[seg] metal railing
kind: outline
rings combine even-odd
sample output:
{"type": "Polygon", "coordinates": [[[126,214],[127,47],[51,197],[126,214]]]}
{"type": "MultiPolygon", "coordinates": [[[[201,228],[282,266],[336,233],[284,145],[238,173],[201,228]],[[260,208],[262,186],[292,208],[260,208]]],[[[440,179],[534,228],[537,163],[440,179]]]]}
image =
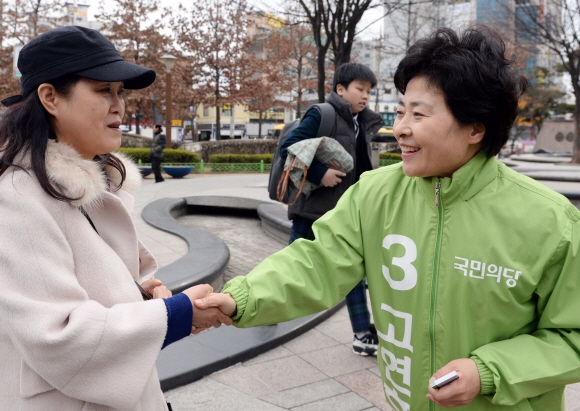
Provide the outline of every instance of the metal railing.
{"type": "MultiPolygon", "coordinates": [[[[205,163],[203,160],[198,163],[162,163],[161,167],[178,166],[193,166],[194,168],[192,172],[196,174],[219,173],[269,173],[273,164],[263,162],[263,160],[258,163],[205,163]]],[[[400,160],[392,159],[380,159],[380,166],[383,167],[400,162],[400,160]]],[[[152,165],[148,163],[139,163],[138,167],[149,167],[152,165]]]]}

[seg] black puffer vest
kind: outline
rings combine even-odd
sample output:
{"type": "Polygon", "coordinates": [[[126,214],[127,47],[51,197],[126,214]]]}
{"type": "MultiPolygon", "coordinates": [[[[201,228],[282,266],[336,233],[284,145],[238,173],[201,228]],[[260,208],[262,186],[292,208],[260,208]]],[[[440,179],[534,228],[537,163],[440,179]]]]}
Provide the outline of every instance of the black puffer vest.
{"type": "MultiPolygon", "coordinates": [[[[288,207],[288,218],[292,220],[297,215],[315,220],[334,207],[344,192],[356,182],[356,143],[353,116],[351,109],[351,105],[334,92],[331,92],[325,101],[332,105],[336,111],[335,124],[331,137],[336,139],[354,159],[355,167],[343,178],[341,183],[333,187],[320,187],[305,195],[301,195],[296,203],[288,207]]],[[[370,163],[371,153],[370,140],[384,124],[381,116],[366,108],[358,114],[357,120],[366,140],[368,160],[370,163]]]]}

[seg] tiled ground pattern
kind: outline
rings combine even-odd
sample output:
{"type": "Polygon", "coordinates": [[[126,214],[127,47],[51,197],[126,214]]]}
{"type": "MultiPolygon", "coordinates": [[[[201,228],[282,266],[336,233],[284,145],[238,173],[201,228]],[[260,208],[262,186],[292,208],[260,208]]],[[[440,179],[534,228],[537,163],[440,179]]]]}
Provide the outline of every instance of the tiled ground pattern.
{"type": "Polygon", "coordinates": [[[282,242],[271,237],[263,232],[259,218],[240,216],[234,217],[223,215],[192,214],[179,218],[180,222],[212,233],[224,241],[230,250],[230,260],[224,276],[224,282],[240,275],[245,275],[264,259],[285,246],[282,242]]]}

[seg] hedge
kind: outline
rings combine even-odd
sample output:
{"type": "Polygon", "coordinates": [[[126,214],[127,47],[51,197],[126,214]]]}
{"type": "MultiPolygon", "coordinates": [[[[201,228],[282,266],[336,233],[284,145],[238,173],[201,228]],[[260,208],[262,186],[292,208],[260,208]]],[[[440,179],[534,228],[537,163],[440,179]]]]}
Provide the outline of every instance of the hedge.
{"type": "Polygon", "coordinates": [[[402,159],[401,155],[400,153],[384,152],[382,153],[380,153],[379,156],[381,160],[397,160],[401,161],[402,159]]]}
{"type": "Polygon", "coordinates": [[[207,162],[211,161],[209,156],[216,154],[262,154],[273,153],[276,151],[278,140],[276,139],[243,140],[239,139],[226,139],[228,140],[208,141],[200,142],[201,147],[200,154],[204,161],[207,162]]]}
{"type": "MultiPolygon", "coordinates": [[[[200,163],[200,156],[196,153],[187,150],[177,149],[165,149],[163,153],[162,162],[169,163],[200,163]]],[[[123,147],[117,150],[119,152],[127,155],[133,158],[136,163],[140,161],[143,163],[150,163],[150,148],[131,148],[123,147]]]]}
{"type": "Polygon", "coordinates": [[[210,163],[260,163],[261,160],[263,160],[265,164],[272,164],[273,154],[214,154],[209,157],[210,163]]]}

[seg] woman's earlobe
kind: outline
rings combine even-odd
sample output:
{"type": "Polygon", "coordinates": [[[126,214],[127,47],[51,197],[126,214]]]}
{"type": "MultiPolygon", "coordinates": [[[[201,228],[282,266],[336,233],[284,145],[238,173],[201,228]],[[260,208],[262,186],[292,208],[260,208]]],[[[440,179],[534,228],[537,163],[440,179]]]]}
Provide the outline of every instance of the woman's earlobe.
{"type": "Polygon", "coordinates": [[[47,112],[52,115],[55,116],[58,110],[57,105],[58,96],[56,91],[53,85],[47,83],[43,83],[38,87],[37,92],[41,103],[47,112]]]}
{"type": "Polygon", "coordinates": [[[470,138],[470,143],[472,144],[476,144],[480,143],[485,135],[485,125],[482,123],[474,123],[470,138]]]}

